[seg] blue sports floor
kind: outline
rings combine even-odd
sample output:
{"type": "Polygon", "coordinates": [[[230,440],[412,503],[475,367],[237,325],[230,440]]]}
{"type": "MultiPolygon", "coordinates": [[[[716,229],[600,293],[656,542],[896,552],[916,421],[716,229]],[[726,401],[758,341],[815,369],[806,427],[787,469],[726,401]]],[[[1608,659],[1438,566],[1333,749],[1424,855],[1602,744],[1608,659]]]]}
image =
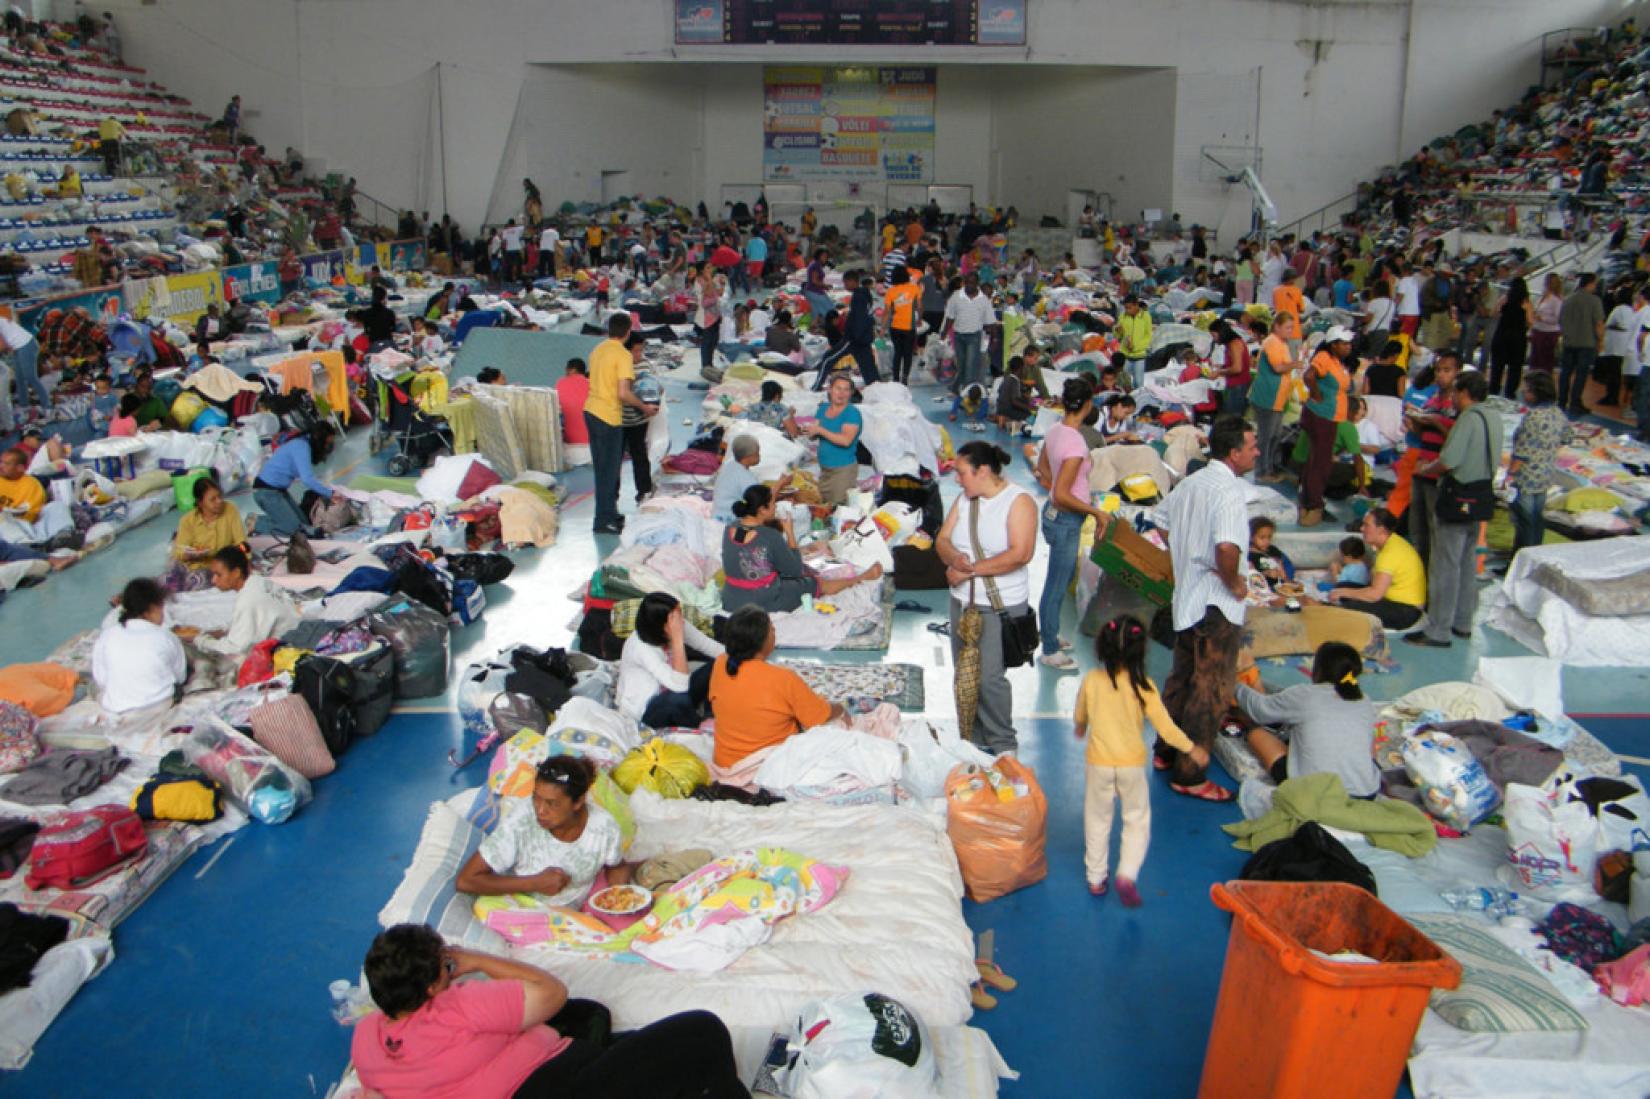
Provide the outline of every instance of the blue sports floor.
{"type": "MultiPolygon", "coordinates": [[[[429,803],[458,789],[445,756],[462,738],[449,702],[434,698],[403,708],[379,734],[354,746],[293,821],[273,828],[254,824],[193,857],[115,932],[116,960],[74,999],[40,1042],[30,1066],[0,1079],[0,1093],[19,1096],[234,1095],[239,1099],[323,1095],[347,1059],[348,1034],[329,1017],[328,982],[355,974],[377,921],[413,850],[429,803]]],[[[1021,985],[973,1022],[989,1032],[1022,1081],[1002,1087],[1004,1096],[1189,1096],[1196,1090],[1229,923],[1209,902],[1209,885],[1234,875],[1243,860],[1218,829],[1238,811],[1176,797],[1154,779],[1152,848],[1141,881],[1146,905],[1133,911],[1086,893],[1081,868],[1082,758],[1068,720],[1079,677],[1026,668],[1012,673],[1023,753],[1040,777],[1050,803],[1046,882],[987,904],[964,904],[971,926],[995,929],[997,960],[1021,985]]],[[[454,669],[512,642],[567,645],[575,606],[567,598],[614,541],[590,536],[589,470],[567,475],[571,499],[556,548],[522,553],[511,580],[490,590],[486,618],[454,636],[454,669]]],[[[41,658],[65,638],[98,622],[110,596],[131,574],[158,570],[176,517],[162,517],[40,587],[14,593],[0,609],[0,663],[41,658]]],[[[1641,669],[1567,669],[1566,700],[1583,721],[1621,753],[1650,758],[1650,674],[1641,669]]],[[[951,717],[949,651],[924,625],[940,614],[943,593],[917,593],[936,614],[899,613],[888,654],[839,654],[829,658],[904,661],[927,665],[930,713],[951,717]]],[[[1424,682],[1469,678],[1478,655],[1524,652],[1504,637],[1481,632],[1478,640],[1421,658],[1395,643],[1396,672],[1365,680],[1372,696],[1392,698],[1424,682]]],[[[379,467],[358,431],[332,460],[332,477],[379,467]]],[[[673,432],[682,437],[701,396],[671,383],[673,432]]],[[[1279,687],[1299,680],[1294,667],[1272,666],[1264,674],[1279,687]]],[[[1168,653],[1154,647],[1151,670],[1159,679],[1167,673],[1168,653]]],[[[920,390],[917,400],[938,418],[942,408],[920,390]]],[[[1075,613],[1067,601],[1067,636],[1076,637],[1075,613]]],[[[1078,638],[1083,665],[1094,664],[1085,639],[1078,638]]],[[[480,764],[463,773],[465,781],[480,781],[480,764]]]]}

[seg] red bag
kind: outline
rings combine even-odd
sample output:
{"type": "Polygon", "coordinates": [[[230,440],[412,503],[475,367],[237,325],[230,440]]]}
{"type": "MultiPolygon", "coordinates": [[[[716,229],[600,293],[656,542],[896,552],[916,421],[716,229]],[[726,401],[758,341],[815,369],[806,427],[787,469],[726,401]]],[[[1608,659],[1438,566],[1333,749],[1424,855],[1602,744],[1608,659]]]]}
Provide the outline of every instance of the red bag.
{"type": "Polygon", "coordinates": [[[254,646],[239,668],[237,679],[237,687],[245,687],[271,679],[274,675],[273,654],[280,645],[279,639],[268,639],[254,646]]]}
{"type": "Polygon", "coordinates": [[[111,804],[67,814],[46,825],[36,836],[25,881],[29,889],[53,888],[64,889],[82,887],[112,873],[146,853],[147,837],[143,822],[130,808],[111,804]]]}

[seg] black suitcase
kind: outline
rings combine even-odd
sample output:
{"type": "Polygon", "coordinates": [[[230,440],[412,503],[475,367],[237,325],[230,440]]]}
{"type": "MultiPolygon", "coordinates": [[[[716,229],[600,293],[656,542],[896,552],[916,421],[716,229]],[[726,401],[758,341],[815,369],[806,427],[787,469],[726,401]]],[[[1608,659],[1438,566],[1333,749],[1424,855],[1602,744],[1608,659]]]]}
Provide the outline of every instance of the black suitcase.
{"type": "Polygon", "coordinates": [[[386,644],[379,644],[370,649],[344,658],[344,662],[354,675],[354,685],[351,696],[355,711],[356,736],[369,736],[377,732],[387,719],[394,705],[395,675],[394,651],[386,644]]]}
{"type": "Polygon", "coordinates": [[[294,691],[305,700],[316,719],[328,750],[336,758],[344,753],[357,734],[357,721],[354,701],[355,675],[348,665],[336,659],[312,654],[299,659],[294,669],[294,691]]]}

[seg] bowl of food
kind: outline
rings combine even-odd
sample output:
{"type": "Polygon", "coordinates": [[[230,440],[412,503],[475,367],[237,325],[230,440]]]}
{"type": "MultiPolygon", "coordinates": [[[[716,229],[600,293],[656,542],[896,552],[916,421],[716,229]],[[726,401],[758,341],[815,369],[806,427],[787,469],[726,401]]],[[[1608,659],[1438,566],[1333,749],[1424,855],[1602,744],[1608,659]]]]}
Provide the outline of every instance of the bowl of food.
{"type": "Polygon", "coordinates": [[[644,917],[652,907],[654,900],[653,894],[638,885],[622,884],[605,887],[592,894],[587,903],[588,910],[603,922],[616,929],[620,929],[644,917]]]}
{"type": "Polygon", "coordinates": [[[1298,582],[1285,581],[1277,584],[1275,589],[1278,594],[1287,598],[1298,598],[1304,594],[1305,590],[1304,585],[1298,582]]]}

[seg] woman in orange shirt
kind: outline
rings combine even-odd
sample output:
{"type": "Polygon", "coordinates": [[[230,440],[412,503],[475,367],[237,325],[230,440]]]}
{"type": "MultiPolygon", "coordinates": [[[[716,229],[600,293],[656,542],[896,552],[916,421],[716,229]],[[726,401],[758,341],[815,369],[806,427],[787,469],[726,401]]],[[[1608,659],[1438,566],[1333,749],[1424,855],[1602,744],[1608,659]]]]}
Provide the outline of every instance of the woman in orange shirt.
{"type": "Polygon", "coordinates": [[[794,671],[767,663],[777,641],[768,613],[751,604],[732,613],[723,638],[726,651],[713,665],[708,695],[715,722],[713,763],[726,771],[757,751],[777,745],[805,729],[845,719],[843,707],[820,698],[794,671]]]}
{"type": "Polygon", "coordinates": [[[1283,282],[1274,290],[1273,297],[1274,322],[1277,314],[1289,314],[1299,323],[1302,319],[1304,308],[1304,296],[1299,286],[1299,276],[1293,269],[1283,272],[1283,282]]]}
{"type": "Polygon", "coordinates": [[[1303,376],[1310,393],[1301,417],[1301,426],[1309,441],[1309,453],[1299,492],[1300,526],[1311,527],[1323,521],[1324,493],[1333,464],[1333,451],[1338,424],[1348,419],[1351,379],[1345,363],[1350,354],[1354,337],[1350,330],[1337,326],[1327,331],[1322,345],[1303,376]]]}
{"type": "Polygon", "coordinates": [[[891,380],[904,384],[908,383],[914,359],[916,339],[916,322],[922,296],[920,285],[913,282],[908,268],[900,266],[892,272],[890,289],[885,293],[886,322],[893,347],[891,380]]]}

